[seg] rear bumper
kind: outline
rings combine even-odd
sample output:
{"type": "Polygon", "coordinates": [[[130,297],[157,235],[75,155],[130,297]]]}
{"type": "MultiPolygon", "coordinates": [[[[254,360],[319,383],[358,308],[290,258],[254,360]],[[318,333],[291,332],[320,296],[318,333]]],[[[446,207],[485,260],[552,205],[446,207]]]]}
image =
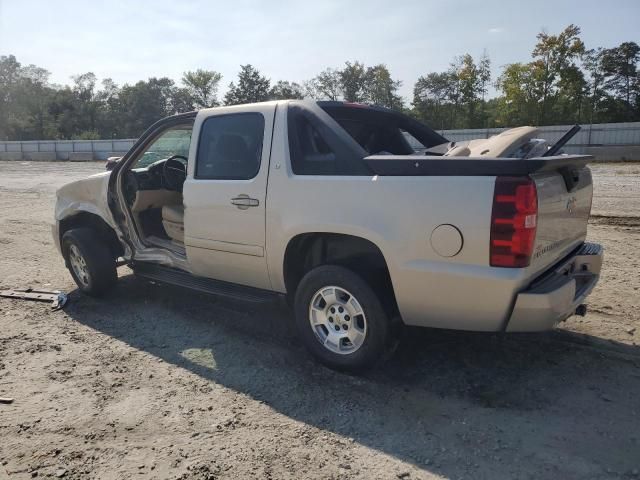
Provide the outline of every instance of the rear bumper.
{"type": "Polygon", "coordinates": [[[599,278],[603,259],[603,250],[600,245],[591,243],[584,243],[579,249],[516,296],[513,310],[506,326],[506,332],[534,332],[552,329],[555,325],[573,315],[577,307],[582,304],[595,286],[599,278]]]}

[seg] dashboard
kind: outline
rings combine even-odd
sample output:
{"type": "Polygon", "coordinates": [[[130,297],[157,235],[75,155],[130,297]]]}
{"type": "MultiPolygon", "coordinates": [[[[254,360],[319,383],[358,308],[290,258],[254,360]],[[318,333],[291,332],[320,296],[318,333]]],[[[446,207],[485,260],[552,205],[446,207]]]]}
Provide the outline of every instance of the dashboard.
{"type": "MultiPolygon", "coordinates": [[[[162,159],[143,168],[138,168],[132,169],[126,172],[123,184],[124,195],[128,204],[132,204],[135,200],[137,191],[160,190],[181,191],[181,182],[179,190],[175,188],[176,183],[174,179],[166,179],[167,173],[171,176],[173,170],[164,169],[167,159],[162,159]]],[[[186,170],[186,162],[185,164],[185,172],[186,170]]]]}

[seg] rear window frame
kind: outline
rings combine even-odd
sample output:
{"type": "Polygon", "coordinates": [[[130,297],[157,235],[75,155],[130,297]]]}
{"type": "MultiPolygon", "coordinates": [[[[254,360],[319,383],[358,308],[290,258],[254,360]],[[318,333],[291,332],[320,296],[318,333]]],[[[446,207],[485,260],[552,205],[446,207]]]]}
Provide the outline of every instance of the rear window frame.
{"type": "Polygon", "coordinates": [[[335,119],[349,120],[356,120],[359,115],[365,114],[375,115],[381,118],[385,117],[399,129],[407,132],[419,142],[427,149],[450,142],[446,138],[433,129],[412,117],[398,111],[379,106],[363,104],[351,104],[347,102],[335,101],[318,101],[317,105],[339,125],[341,124],[335,119]]]}
{"type": "Polygon", "coordinates": [[[310,107],[303,102],[290,102],[287,111],[287,128],[290,166],[293,174],[297,176],[372,176],[371,170],[363,160],[367,154],[346,131],[325,112],[314,105],[310,107]],[[301,168],[304,162],[299,140],[298,119],[302,116],[314,128],[335,157],[334,164],[337,170],[332,172],[322,171],[309,171],[301,168]]]}

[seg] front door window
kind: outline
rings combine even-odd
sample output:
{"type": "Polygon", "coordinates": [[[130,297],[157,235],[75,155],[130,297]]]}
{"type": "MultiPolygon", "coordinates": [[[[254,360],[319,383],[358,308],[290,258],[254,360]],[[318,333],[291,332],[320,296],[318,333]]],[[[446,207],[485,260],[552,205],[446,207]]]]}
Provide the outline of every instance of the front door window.
{"type": "Polygon", "coordinates": [[[257,113],[241,113],[208,117],[203,123],[197,155],[195,174],[195,179],[226,180],[248,180],[254,178],[260,170],[265,123],[263,114],[257,113]]]}

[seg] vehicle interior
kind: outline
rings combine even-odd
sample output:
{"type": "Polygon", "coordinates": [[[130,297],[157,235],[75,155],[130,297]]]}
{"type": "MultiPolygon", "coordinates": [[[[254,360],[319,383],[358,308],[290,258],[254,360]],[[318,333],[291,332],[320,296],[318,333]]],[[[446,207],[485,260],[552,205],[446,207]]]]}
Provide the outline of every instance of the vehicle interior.
{"type": "Polygon", "coordinates": [[[186,176],[189,150],[193,125],[191,123],[170,128],[162,133],[148,145],[123,175],[123,190],[126,202],[130,209],[140,237],[145,243],[169,249],[184,254],[184,211],[182,190],[186,176]]]}

